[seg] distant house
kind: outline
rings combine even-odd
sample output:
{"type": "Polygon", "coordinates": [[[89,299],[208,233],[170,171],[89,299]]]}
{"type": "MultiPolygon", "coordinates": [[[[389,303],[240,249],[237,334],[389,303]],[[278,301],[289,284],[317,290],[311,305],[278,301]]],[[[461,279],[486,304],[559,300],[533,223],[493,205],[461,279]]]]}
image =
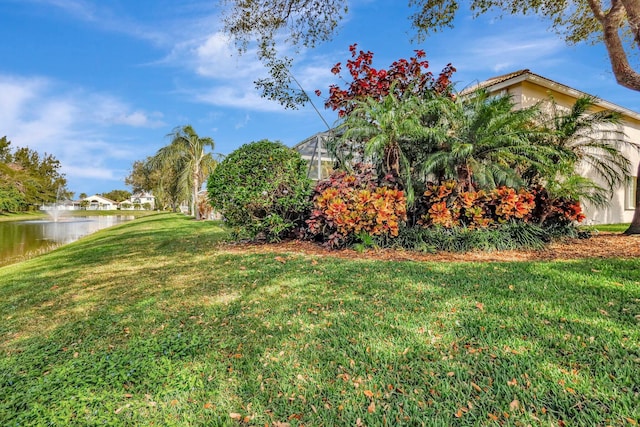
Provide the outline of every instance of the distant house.
{"type": "Polygon", "coordinates": [[[122,210],[155,210],[155,197],[150,193],[144,192],[142,193],[137,193],[131,196],[130,199],[123,201],[119,203],[119,208],[122,210]]]}
{"type": "MultiPolygon", "coordinates": [[[[570,108],[578,98],[590,95],[531,72],[530,70],[522,70],[491,78],[463,91],[459,95],[464,96],[479,88],[484,88],[492,94],[510,96],[515,104],[515,108],[524,108],[537,104],[554,101],[560,108],[570,108]]],[[[634,176],[615,191],[607,208],[597,208],[586,202],[583,207],[589,224],[606,224],[630,222],[633,216],[636,201],[635,196],[636,177],[634,176]]],[[[327,150],[327,143],[333,135],[333,131],[318,133],[293,146],[309,164],[308,176],[315,180],[326,178],[331,171],[333,160],[327,150]]],[[[596,106],[597,110],[615,110],[622,114],[621,129],[629,141],[640,143],[640,114],[602,99],[597,99],[596,106]]],[[[640,160],[640,153],[626,147],[623,152],[630,161],[632,174],[636,174],[640,160]]],[[[583,174],[591,177],[598,182],[586,166],[583,174]]]]}
{"type": "Polygon", "coordinates": [[[118,203],[114,201],[104,197],[97,194],[83,199],[82,200],[86,206],[86,210],[116,210],[118,207],[118,203]]]}

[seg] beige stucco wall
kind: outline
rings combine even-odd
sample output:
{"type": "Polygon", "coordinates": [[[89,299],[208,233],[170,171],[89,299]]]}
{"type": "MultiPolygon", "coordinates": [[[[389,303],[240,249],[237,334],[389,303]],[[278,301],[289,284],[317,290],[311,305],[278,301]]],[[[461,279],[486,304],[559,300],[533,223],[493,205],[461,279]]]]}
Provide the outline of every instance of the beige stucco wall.
{"type": "MultiPolygon", "coordinates": [[[[588,223],[599,224],[622,223],[626,223],[630,222],[635,210],[626,208],[628,203],[625,199],[626,195],[625,184],[616,189],[607,208],[598,208],[585,204],[584,208],[588,223]]],[[[626,117],[623,123],[623,130],[628,140],[640,144],[640,122],[626,117]]],[[[627,147],[622,151],[631,162],[631,173],[635,178],[640,160],[640,153],[634,149],[627,147]]]]}
{"type": "MultiPolygon", "coordinates": [[[[569,108],[577,98],[539,85],[529,81],[523,81],[515,85],[506,88],[506,92],[511,96],[517,107],[527,107],[552,97],[559,106],[569,108]]],[[[584,202],[583,207],[586,217],[585,224],[604,224],[630,222],[634,213],[633,209],[626,209],[625,196],[625,184],[614,190],[608,207],[601,209],[584,202]]],[[[625,114],[623,118],[622,129],[628,140],[640,144],[640,121],[625,114]]],[[[631,163],[631,174],[635,177],[640,161],[640,153],[631,148],[627,147],[622,150],[631,163]]],[[[585,174],[594,178],[585,166],[585,174]]]]}

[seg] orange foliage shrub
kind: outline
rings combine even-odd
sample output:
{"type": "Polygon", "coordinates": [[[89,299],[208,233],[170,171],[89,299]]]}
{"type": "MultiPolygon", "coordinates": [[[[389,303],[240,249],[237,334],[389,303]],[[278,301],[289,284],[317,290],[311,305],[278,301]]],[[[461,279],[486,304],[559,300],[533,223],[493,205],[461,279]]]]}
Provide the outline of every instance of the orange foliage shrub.
{"type": "Polygon", "coordinates": [[[370,169],[363,167],[353,175],[343,172],[334,173],[328,180],[318,182],[313,199],[313,210],[307,222],[309,232],[313,237],[324,241],[328,247],[342,247],[352,242],[358,233],[365,233],[371,236],[389,235],[394,237],[398,235],[400,225],[406,221],[406,198],[403,191],[393,188],[377,186],[374,180],[374,175],[370,169]]]}
{"type": "Polygon", "coordinates": [[[425,213],[420,216],[419,224],[426,226],[441,226],[445,228],[451,228],[457,226],[465,226],[471,228],[487,227],[496,224],[504,223],[513,219],[525,221],[529,221],[535,206],[535,194],[523,189],[517,190],[507,187],[502,187],[486,192],[482,190],[456,193],[456,181],[447,181],[441,184],[430,184],[421,199],[422,209],[425,213]]]}

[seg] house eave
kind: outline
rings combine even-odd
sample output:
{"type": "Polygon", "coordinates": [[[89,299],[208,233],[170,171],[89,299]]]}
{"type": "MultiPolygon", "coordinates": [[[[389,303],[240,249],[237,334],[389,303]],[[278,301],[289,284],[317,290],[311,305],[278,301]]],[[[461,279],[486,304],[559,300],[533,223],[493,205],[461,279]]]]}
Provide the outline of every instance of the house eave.
{"type": "Polygon", "coordinates": [[[635,120],[640,121],[640,114],[634,111],[605,100],[585,92],[578,90],[557,82],[527,71],[525,71],[519,74],[492,84],[488,82],[481,83],[475,87],[484,87],[493,92],[499,92],[508,88],[526,81],[555,92],[575,98],[589,96],[596,100],[595,105],[604,109],[617,111],[627,117],[635,120]]]}

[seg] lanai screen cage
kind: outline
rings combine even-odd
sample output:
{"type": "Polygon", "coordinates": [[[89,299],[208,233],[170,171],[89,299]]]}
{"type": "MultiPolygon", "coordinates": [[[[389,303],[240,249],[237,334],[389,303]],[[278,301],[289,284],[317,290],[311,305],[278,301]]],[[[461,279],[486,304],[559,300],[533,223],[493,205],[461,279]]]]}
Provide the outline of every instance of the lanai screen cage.
{"type": "Polygon", "coordinates": [[[308,177],[313,180],[320,180],[328,177],[333,170],[334,164],[334,160],[327,150],[327,143],[330,139],[335,137],[335,130],[328,130],[330,131],[320,132],[304,140],[293,147],[296,150],[300,153],[302,158],[308,161],[308,177]]]}

